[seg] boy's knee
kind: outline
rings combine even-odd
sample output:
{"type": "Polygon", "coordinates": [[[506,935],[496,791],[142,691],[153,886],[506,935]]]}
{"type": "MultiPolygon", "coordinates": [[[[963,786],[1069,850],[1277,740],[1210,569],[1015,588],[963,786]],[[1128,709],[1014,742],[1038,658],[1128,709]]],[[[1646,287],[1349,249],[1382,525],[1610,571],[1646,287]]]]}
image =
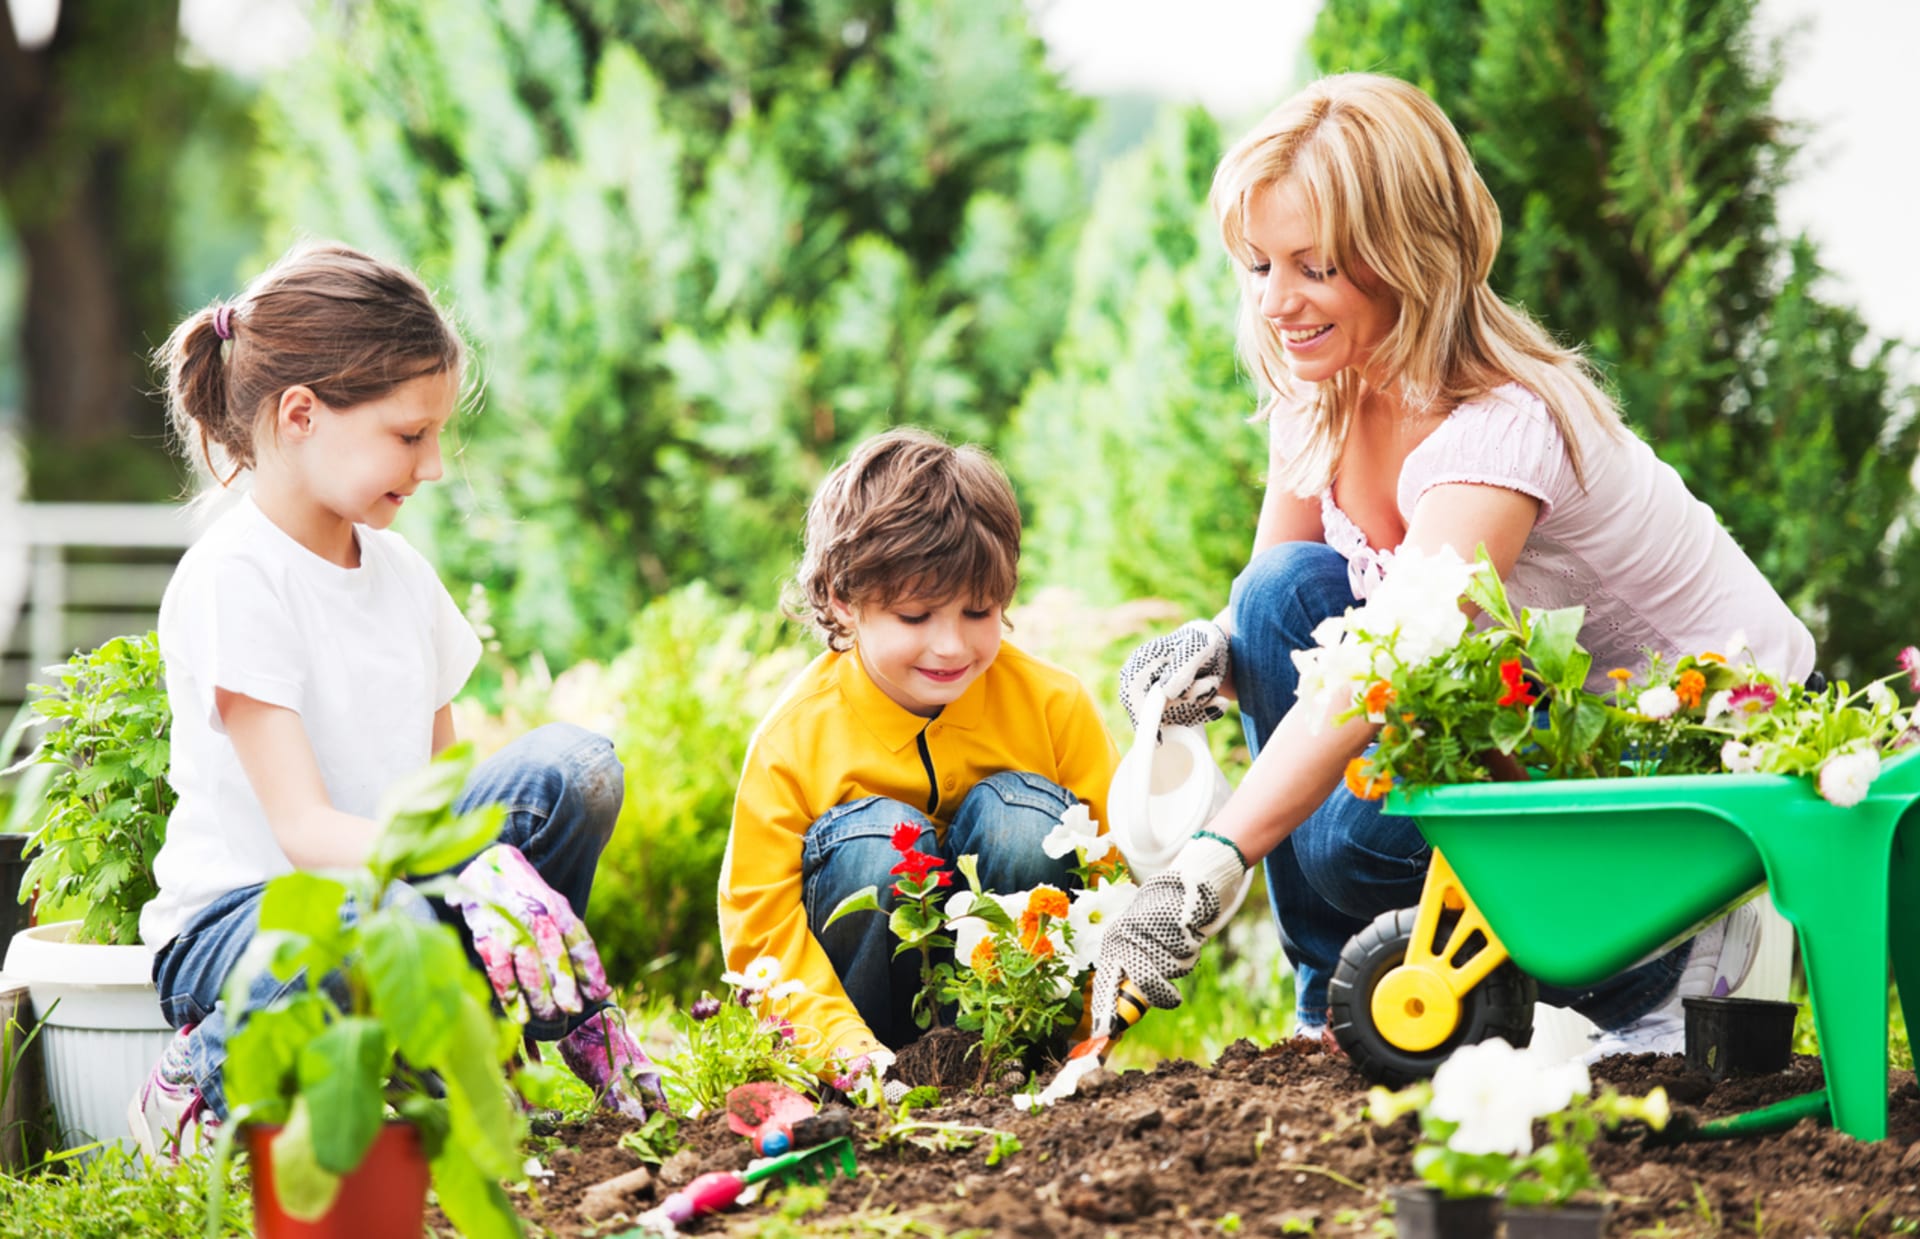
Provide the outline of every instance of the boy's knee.
{"type": "Polygon", "coordinates": [[[903,803],[876,796],[849,802],[825,813],[811,825],[802,843],[803,901],[811,914],[823,919],[840,899],[865,886],[879,886],[883,904],[889,902],[893,867],[899,863],[900,854],[893,846],[894,830],[905,822],[919,827],[918,848],[930,852],[934,845],[932,824],[921,812],[903,803]]]}
{"type": "Polygon", "coordinates": [[[990,797],[995,816],[1010,824],[1040,829],[1042,834],[1052,830],[1063,812],[1079,800],[1072,793],[1040,775],[1014,771],[1002,771],[982,779],[968,795],[969,801],[976,796],[990,797]]]}

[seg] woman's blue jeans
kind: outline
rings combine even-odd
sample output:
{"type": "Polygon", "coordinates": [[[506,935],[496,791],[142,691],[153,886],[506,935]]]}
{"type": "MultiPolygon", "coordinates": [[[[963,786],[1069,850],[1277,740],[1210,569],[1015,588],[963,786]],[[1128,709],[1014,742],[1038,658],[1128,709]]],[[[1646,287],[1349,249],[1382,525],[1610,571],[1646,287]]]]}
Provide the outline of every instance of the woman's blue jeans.
{"type": "Polygon", "coordinates": [[[1048,779],[1029,773],[1001,772],[981,780],[964,798],[941,840],[924,811],[877,795],[853,800],[827,811],[808,828],[802,851],[803,901],[810,931],[826,952],[844,988],[871,1031],[886,1046],[898,1050],[921,1034],[912,1016],[912,1001],[921,988],[921,958],[917,950],[894,954],[897,941],[889,927],[895,878],[890,871],[901,859],[891,844],[894,827],[907,822],[920,827],[918,850],[945,858],[949,873],[962,855],[976,855],[982,888],[993,893],[1016,893],[1044,883],[1066,890],[1078,886],[1071,869],[1076,857],[1048,858],[1040,844],[1077,798],[1048,779]],[[823,924],[841,900],[868,885],[878,888],[882,912],[849,915],[829,927],[823,924]]]}
{"type": "MultiPolygon", "coordinates": [[[[623,771],[608,739],[569,724],[551,724],[520,738],[475,768],[455,807],[459,812],[495,803],[507,810],[498,840],[518,847],[549,886],[566,897],[576,915],[584,917],[599,856],[611,836],[624,796],[623,771]]],[[[222,998],[227,979],[258,930],[263,885],[255,884],[228,893],[193,918],[182,932],[156,954],[154,974],[165,1016],[175,1028],[194,1027],[185,1047],[196,1083],[212,1111],[223,1120],[227,1113],[222,1080],[228,1037],[250,1011],[262,1009],[306,984],[304,973],[282,982],[269,973],[257,978],[240,1011],[229,1010],[222,998]]],[[[388,897],[421,920],[442,919],[468,940],[460,914],[398,883],[388,897]]],[[[530,1020],[527,1031],[537,1039],[556,1040],[608,1003],[603,1000],[564,1020],[530,1020]]],[[[344,1005],[347,996],[334,976],[322,980],[322,988],[344,1005]]]]}
{"type": "MultiPolygon", "coordinates": [[[[1309,1027],[1326,1023],[1329,980],[1347,941],[1383,913],[1419,903],[1431,849],[1411,818],[1384,813],[1379,801],[1360,800],[1342,786],[1265,858],[1268,891],[1284,950],[1295,971],[1298,1020],[1309,1027]]],[[[1234,680],[1249,748],[1255,754],[1296,700],[1299,676],[1292,653],[1314,647],[1313,628],[1355,605],[1345,559],[1324,543],[1286,543],[1268,549],[1254,558],[1233,585],[1231,656],[1234,680]]],[[[1542,1000],[1576,1009],[1603,1028],[1621,1028],[1657,1007],[1672,994],[1687,959],[1686,943],[1658,958],[1583,991],[1541,986],[1542,1000]]]]}

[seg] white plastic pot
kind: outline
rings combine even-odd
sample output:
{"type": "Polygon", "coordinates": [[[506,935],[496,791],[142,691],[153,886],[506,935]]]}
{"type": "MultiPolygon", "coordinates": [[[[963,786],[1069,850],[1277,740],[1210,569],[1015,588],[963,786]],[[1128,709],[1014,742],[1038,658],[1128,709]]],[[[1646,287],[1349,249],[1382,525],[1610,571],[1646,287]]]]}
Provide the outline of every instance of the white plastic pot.
{"type": "Polygon", "coordinates": [[[101,1140],[133,1147],[127,1118],[128,1106],[174,1035],[160,1011],[156,989],[151,980],[152,952],[144,946],[77,945],[68,941],[79,922],[61,922],[22,930],[10,941],[3,968],[10,979],[27,983],[35,1018],[47,1020],[38,1040],[44,1057],[48,1090],[67,1148],[101,1140]]]}
{"type": "MultiPolygon", "coordinates": [[[[1233,790],[1211,755],[1203,728],[1191,726],[1160,726],[1166,698],[1158,690],[1149,694],[1137,726],[1135,742],[1117,767],[1108,794],[1109,833],[1139,883],[1164,871],[1195,832],[1204,828],[1223,806],[1233,790]]],[[[1253,881],[1251,868],[1213,928],[1221,927],[1239,909],[1253,881]]]]}

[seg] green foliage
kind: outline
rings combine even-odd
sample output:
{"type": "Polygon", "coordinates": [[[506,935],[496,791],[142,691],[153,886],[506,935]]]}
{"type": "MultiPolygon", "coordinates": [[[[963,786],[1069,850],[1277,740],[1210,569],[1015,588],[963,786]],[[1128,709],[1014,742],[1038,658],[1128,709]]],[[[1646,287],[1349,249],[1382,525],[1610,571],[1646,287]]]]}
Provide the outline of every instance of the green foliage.
{"type": "Polygon", "coordinates": [[[964,913],[949,924],[976,917],[986,922],[987,934],[965,959],[939,965],[933,971],[940,1002],[954,1006],[956,1027],[981,1034],[978,1052],[982,1082],[996,1079],[1004,1067],[1019,1065],[1060,1031],[1072,1026],[1081,1009],[1083,996],[1073,983],[1071,964],[1055,943],[1071,946],[1072,926],[1066,922],[1067,896],[1051,886],[1038,886],[1028,893],[1017,922],[979,885],[976,857],[967,856],[959,862],[973,898],[964,913]]]}
{"type": "Polygon", "coordinates": [[[23,898],[38,885],[49,900],[86,909],[76,943],[137,944],[139,911],[158,892],[153,868],[176,797],[167,782],[170,716],[156,633],[142,636],[114,638],[92,652],[79,653],[55,670],[55,683],[37,686],[33,709],[50,727],[23,765],[36,764],[51,768],[33,823],[28,850],[33,856],[22,883],[23,898]]]}
{"type": "Polygon", "coordinates": [[[1071,584],[1093,602],[1109,604],[1144,595],[1170,598],[1208,614],[1219,607],[1251,544],[1266,453],[1264,430],[1244,422],[1253,409],[1253,391],[1239,374],[1234,352],[1235,282],[1205,196],[1224,137],[1202,110],[1164,113],[1143,146],[1105,167],[1076,255],[1071,303],[1051,370],[1036,378],[1016,416],[1008,453],[1031,517],[1024,564],[1028,577],[1071,584]]]}
{"type": "Polygon", "coordinates": [[[730,825],[734,791],[753,728],[809,654],[770,613],[734,609],[703,586],[692,586],[652,601],[628,627],[630,643],[606,668],[600,687],[606,713],[605,727],[627,772],[627,792],[618,824],[597,871],[589,919],[609,976],[626,985],[649,973],[670,993],[694,993],[718,968],[716,891],[730,825]]]}
{"type": "Polygon", "coordinates": [[[342,9],[314,55],[267,86],[262,178],[277,229],[337,234],[412,262],[457,305],[483,357],[485,387],[455,479],[422,502],[432,558],[458,580],[484,581],[500,595],[499,632],[511,657],[538,647],[561,664],[609,649],[642,600],[698,578],[731,595],[769,600],[792,558],[807,497],[831,464],[861,437],[903,421],[991,442],[1051,346],[1063,315],[1072,233],[1082,202],[1069,144],[1086,110],[1055,81],[1018,0],[758,0],[742,8],[521,0],[400,0],[342,9]]]}
{"type": "Polygon", "coordinates": [[[778,962],[768,957],[751,966],[745,974],[725,973],[730,996],[722,1001],[706,993],[674,1018],[687,1043],[684,1052],[657,1060],[665,1089],[677,1110],[695,1115],[724,1109],[728,1093],[738,1085],[758,1081],[774,1081],[804,1092],[817,1093],[826,1061],[813,1055],[783,1012],[790,991],[778,984],[778,962]]]}
{"type": "Polygon", "coordinates": [[[236,1163],[211,1172],[221,1176],[220,1204],[209,1219],[207,1196],[208,1158],[192,1157],[176,1163],[166,1158],[150,1159],[111,1143],[89,1159],[67,1159],[19,1176],[0,1175],[0,1236],[4,1239],[122,1239],[133,1234],[151,1239],[197,1239],[202,1235],[251,1236],[253,1231],[246,1170],[236,1163]]]}
{"type": "Polygon", "coordinates": [[[1829,675],[1861,678],[1911,639],[1911,617],[1920,601],[1920,540],[1912,532],[1915,503],[1907,472],[1920,442],[1915,391],[1895,382],[1896,346],[1871,341],[1858,314],[1817,294],[1822,273],[1813,246],[1778,229],[1775,200],[1795,155],[1790,132],[1770,113],[1781,52],[1758,45],[1751,27],[1756,0],[1620,0],[1576,7],[1525,0],[1327,0],[1312,36],[1313,56],[1324,70],[1367,69],[1405,77],[1427,88],[1460,128],[1501,208],[1506,237],[1493,284],[1569,340],[1584,343],[1613,381],[1628,419],[1716,512],[1779,592],[1813,628],[1829,675]]]}
{"type": "Polygon", "coordinates": [[[643,1163],[658,1166],[686,1145],[678,1133],[678,1121],[667,1111],[654,1111],[641,1126],[622,1135],[618,1142],[619,1147],[631,1153],[643,1163]]]}
{"type": "Polygon", "coordinates": [[[344,1176],[358,1167],[384,1123],[397,1116],[420,1130],[440,1205],[463,1234],[518,1235],[518,1217],[497,1181],[517,1172],[523,1127],[501,1066],[517,1045],[518,1029],[491,1013],[491,994],[452,929],[432,918],[399,879],[445,869],[496,839],[502,810],[495,805],[456,817],[450,808],[472,764],[470,746],[457,745],[392,789],[381,807],[382,832],[365,868],[335,878],[299,871],[269,881],[261,906],[259,931],[227,982],[226,1003],[236,1010],[263,970],[286,982],[300,973],[329,981],[296,990],[266,1009],[253,1011],[230,1041],[224,1081],[233,1118],[220,1133],[223,1151],[245,1123],[283,1125],[270,1150],[281,1203],[291,1216],[311,1220],[329,1208],[344,1176]]]}

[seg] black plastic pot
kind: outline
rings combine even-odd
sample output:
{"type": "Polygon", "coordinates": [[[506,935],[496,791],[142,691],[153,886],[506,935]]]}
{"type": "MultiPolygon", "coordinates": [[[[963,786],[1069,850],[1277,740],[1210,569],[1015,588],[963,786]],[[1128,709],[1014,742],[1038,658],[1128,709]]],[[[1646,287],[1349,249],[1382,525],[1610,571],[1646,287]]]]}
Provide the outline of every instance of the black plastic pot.
{"type": "Polygon", "coordinates": [[[1388,1197],[1395,1204],[1394,1219],[1396,1233],[1404,1239],[1493,1239],[1496,1233],[1496,1198],[1487,1196],[1448,1199],[1436,1189],[1422,1185],[1405,1185],[1389,1189],[1388,1197]]]}
{"type": "Polygon", "coordinates": [[[1791,1060],[1792,1038],[1797,1009],[1795,1003],[1736,998],[1689,997],[1684,999],[1686,1056],[1688,1065],[1718,1079],[1734,1075],[1768,1074],[1784,1070],[1791,1060]]]}
{"type": "Polygon", "coordinates": [[[17,901],[29,862],[22,855],[28,835],[0,833],[0,956],[4,956],[7,944],[17,932],[27,927],[29,909],[17,901]]]}
{"type": "Polygon", "coordinates": [[[1604,1233],[1610,1213],[1610,1204],[1570,1204],[1556,1207],[1521,1207],[1509,1206],[1503,1211],[1506,1239],[1599,1239],[1604,1233]]]}

